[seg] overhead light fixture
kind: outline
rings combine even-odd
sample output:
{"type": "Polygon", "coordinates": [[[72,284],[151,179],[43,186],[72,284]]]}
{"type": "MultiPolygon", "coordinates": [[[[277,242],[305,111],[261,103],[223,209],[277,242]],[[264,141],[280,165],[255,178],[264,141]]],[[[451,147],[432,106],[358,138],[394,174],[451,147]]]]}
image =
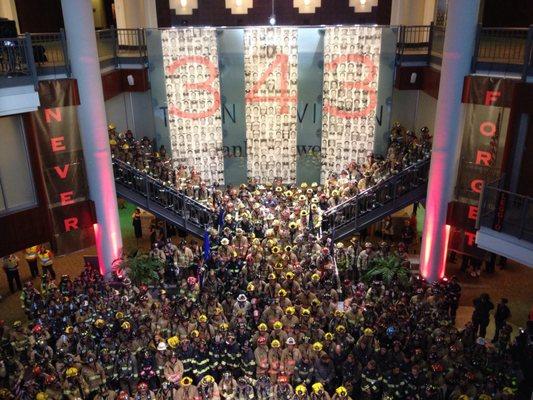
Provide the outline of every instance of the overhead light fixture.
{"type": "Polygon", "coordinates": [[[275,7],[275,0],[272,0],[272,12],[270,17],[269,20],[270,25],[272,25],[272,26],[276,24],[275,7]]]}
{"type": "Polygon", "coordinates": [[[225,0],[225,7],[230,10],[231,10],[231,14],[240,15],[248,14],[249,9],[254,7],[253,6],[253,0],[225,0]]]}
{"type": "Polygon", "coordinates": [[[298,9],[299,14],[312,14],[316,12],[316,9],[321,7],[321,1],[323,0],[292,0],[293,4],[293,7],[298,9]]]}
{"type": "Polygon", "coordinates": [[[178,15],[192,15],[194,10],[198,9],[198,0],[169,0],[169,5],[172,10],[178,15]]]}
{"type": "Polygon", "coordinates": [[[367,13],[372,12],[372,8],[378,6],[378,0],[349,0],[349,6],[354,8],[355,13],[367,13]]]}

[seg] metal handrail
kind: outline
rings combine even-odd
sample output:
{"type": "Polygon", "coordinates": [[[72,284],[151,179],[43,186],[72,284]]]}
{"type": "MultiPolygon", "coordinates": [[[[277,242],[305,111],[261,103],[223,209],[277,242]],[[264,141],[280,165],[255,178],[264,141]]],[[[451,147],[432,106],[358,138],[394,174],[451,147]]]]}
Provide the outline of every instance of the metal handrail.
{"type": "Polygon", "coordinates": [[[326,223],[325,227],[327,231],[333,231],[342,226],[355,221],[368,212],[380,206],[396,202],[397,199],[412,190],[426,184],[429,171],[430,159],[427,158],[414,164],[394,175],[373,186],[332,208],[325,211],[323,219],[326,223]]]}
{"type": "Polygon", "coordinates": [[[37,79],[30,36],[27,33],[26,35],[12,38],[4,38],[0,39],[0,76],[5,76],[9,78],[24,77],[30,77],[32,82],[36,85],[37,79]]]}
{"type": "MultiPolygon", "coordinates": [[[[533,72],[533,25],[528,28],[479,28],[472,63],[472,72],[476,72],[480,66],[493,69],[502,68],[521,73],[522,81],[533,72]]],[[[25,49],[32,49],[32,57],[27,57],[20,55],[11,58],[11,65],[5,60],[9,59],[5,55],[0,63],[4,63],[2,72],[6,73],[7,67],[12,66],[12,60],[17,59],[15,71],[18,75],[34,75],[33,70],[39,75],[50,75],[50,68],[54,74],[63,72],[61,68],[65,67],[65,73],[70,76],[70,66],[64,32],[58,33],[35,33],[23,35],[13,39],[3,39],[0,43],[0,54],[6,54],[13,50],[1,44],[7,41],[29,41],[24,43],[25,49]],[[43,63],[43,52],[39,46],[43,47],[47,60],[43,63]],[[37,63],[32,62],[29,58],[35,58],[37,63]]],[[[117,68],[121,57],[134,57],[140,59],[144,63],[147,59],[146,29],[118,29],[112,28],[95,31],[100,61],[111,60],[117,68]]],[[[397,26],[397,59],[400,60],[405,53],[414,52],[416,56],[427,56],[428,64],[435,54],[437,59],[441,56],[444,39],[444,28],[432,25],[397,26]]],[[[37,78],[34,77],[34,83],[37,84],[37,78]]]]}
{"type": "Polygon", "coordinates": [[[66,38],[64,34],[64,29],[56,33],[30,33],[31,46],[32,48],[38,74],[47,75],[51,73],[57,75],[65,73],[69,76],[70,67],[66,45],[66,38]]]}
{"type": "Polygon", "coordinates": [[[497,181],[498,187],[493,184],[484,185],[479,201],[478,208],[478,217],[476,223],[476,229],[483,227],[510,235],[526,241],[533,242],[533,198],[506,190],[500,187],[501,180],[497,181]]]}
{"type": "Polygon", "coordinates": [[[400,177],[408,174],[412,171],[417,169],[421,166],[429,162],[429,158],[425,159],[417,162],[404,169],[398,173],[361,192],[357,194],[335,206],[327,210],[324,215],[327,215],[336,212],[342,207],[346,204],[355,201],[359,196],[365,195],[374,191],[382,185],[384,185],[391,181],[400,177]]]}
{"type": "Polygon", "coordinates": [[[173,187],[151,176],[147,172],[140,171],[129,164],[115,158],[113,160],[113,166],[115,177],[115,181],[125,186],[129,189],[145,198],[147,201],[151,201],[183,218],[188,223],[193,224],[204,229],[208,227],[213,226],[216,222],[217,214],[212,210],[173,187]]]}
{"type": "MultiPolygon", "coordinates": [[[[477,29],[471,72],[476,72],[480,66],[493,69],[502,68],[520,72],[523,80],[530,74],[533,66],[533,25],[528,28],[515,28],[483,27],[479,25],[477,29]],[[522,64],[522,70],[516,70],[522,64]]],[[[397,33],[397,48],[396,53],[400,60],[407,50],[412,50],[419,53],[421,49],[427,48],[428,62],[433,54],[441,56],[443,49],[445,28],[430,24],[432,25],[399,26],[397,33]]]]}

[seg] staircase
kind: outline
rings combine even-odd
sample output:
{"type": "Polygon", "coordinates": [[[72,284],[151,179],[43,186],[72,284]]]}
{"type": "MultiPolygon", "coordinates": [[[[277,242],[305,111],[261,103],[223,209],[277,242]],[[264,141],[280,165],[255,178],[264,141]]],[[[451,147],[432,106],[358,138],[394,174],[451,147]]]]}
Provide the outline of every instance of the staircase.
{"type": "Polygon", "coordinates": [[[199,238],[203,238],[205,230],[216,224],[217,214],[202,204],[178,191],[174,188],[166,185],[152,177],[148,174],[138,170],[129,164],[117,159],[113,159],[113,166],[116,191],[117,195],[162,219],[190,233],[199,238]]]}
{"type": "MultiPolygon", "coordinates": [[[[415,202],[423,200],[426,195],[430,159],[425,159],[407,168],[393,176],[328,210],[324,215],[322,228],[324,233],[332,237],[334,241],[342,240],[393,213],[415,202]]],[[[113,165],[117,195],[162,219],[202,239],[206,229],[217,224],[217,214],[202,204],[143,172],[136,169],[129,164],[117,159],[113,159],[113,165]]]]}
{"type": "Polygon", "coordinates": [[[400,210],[413,203],[423,200],[426,196],[430,159],[425,159],[410,166],[399,173],[362,192],[327,211],[323,218],[323,233],[330,236],[335,241],[342,240],[393,213],[400,210]]]}

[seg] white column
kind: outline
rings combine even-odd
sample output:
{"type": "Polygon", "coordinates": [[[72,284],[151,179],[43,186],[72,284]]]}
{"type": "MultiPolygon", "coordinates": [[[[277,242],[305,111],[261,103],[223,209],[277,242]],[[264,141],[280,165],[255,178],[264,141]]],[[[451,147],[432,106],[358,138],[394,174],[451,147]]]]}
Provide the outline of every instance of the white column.
{"type": "Polygon", "coordinates": [[[77,80],[81,103],[78,109],[78,118],[80,129],[87,175],[91,198],[95,204],[97,223],[95,227],[97,249],[101,273],[109,273],[113,262],[121,255],[122,241],[119,221],[116,195],[108,136],[106,116],[101,78],[100,66],[98,58],[91,0],[61,0],[69,54],[73,75],[77,80]]]}
{"type": "Polygon", "coordinates": [[[436,2],[435,0],[425,0],[424,8],[424,12],[422,24],[424,25],[428,25],[433,21],[434,17],[435,8],[436,2]]]}
{"type": "Polygon", "coordinates": [[[156,4],[156,0],[144,0],[144,10],[145,22],[143,27],[146,28],[158,28],[157,13],[156,4]]]}
{"type": "Polygon", "coordinates": [[[394,25],[395,26],[404,24],[403,19],[403,13],[402,13],[405,1],[403,0],[392,0],[391,8],[391,12],[390,25],[394,25]]]}
{"type": "Polygon", "coordinates": [[[391,18],[390,25],[420,25],[424,24],[424,14],[427,1],[435,1],[433,0],[392,0],[391,11],[391,18]]]}
{"type": "Polygon", "coordinates": [[[115,0],[114,5],[115,3],[115,10],[116,28],[119,29],[124,29],[128,28],[126,14],[125,4],[124,0],[115,0]]]}
{"type": "Polygon", "coordinates": [[[20,32],[16,7],[14,0],[0,0],[0,17],[5,18],[9,20],[14,20],[16,24],[17,28],[18,33],[23,33],[24,32],[20,32]]]}
{"type": "Polygon", "coordinates": [[[446,259],[446,229],[445,225],[448,203],[451,199],[456,170],[452,168],[459,156],[460,135],[462,122],[461,101],[464,77],[470,73],[471,58],[473,54],[479,4],[479,0],[450,0],[448,4],[447,23],[445,36],[439,93],[436,112],[428,190],[426,200],[426,209],[421,254],[420,273],[431,282],[444,276],[446,259]]]}
{"type": "MultiPolygon", "coordinates": [[[[115,12],[117,25],[116,29],[133,29],[146,27],[146,20],[145,13],[147,9],[144,0],[115,0],[115,12]]],[[[153,1],[153,13],[155,13],[155,0],[153,1]]],[[[157,15],[156,17],[156,25],[157,23],[157,15]]]]}

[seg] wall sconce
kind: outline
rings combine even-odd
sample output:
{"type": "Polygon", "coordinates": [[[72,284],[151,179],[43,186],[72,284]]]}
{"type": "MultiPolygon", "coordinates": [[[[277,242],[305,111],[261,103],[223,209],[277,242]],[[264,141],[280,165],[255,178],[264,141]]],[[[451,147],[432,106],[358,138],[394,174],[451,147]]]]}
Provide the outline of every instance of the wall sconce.
{"type": "Polygon", "coordinates": [[[316,8],[320,8],[321,6],[321,0],[293,0],[293,6],[294,8],[298,8],[299,13],[304,14],[312,14],[316,12],[316,8]]]}
{"type": "Polygon", "coordinates": [[[364,13],[368,13],[372,11],[372,7],[377,6],[378,4],[378,0],[349,0],[349,6],[354,8],[355,12],[364,13]]]}
{"type": "Polygon", "coordinates": [[[253,7],[253,0],[225,0],[225,4],[226,8],[230,9],[232,14],[248,14],[248,10],[253,7]]]}
{"type": "Polygon", "coordinates": [[[177,15],[192,15],[194,10],[198,8],[198,0],[170,0],[170,9],[173,9],[177,15]]]}

